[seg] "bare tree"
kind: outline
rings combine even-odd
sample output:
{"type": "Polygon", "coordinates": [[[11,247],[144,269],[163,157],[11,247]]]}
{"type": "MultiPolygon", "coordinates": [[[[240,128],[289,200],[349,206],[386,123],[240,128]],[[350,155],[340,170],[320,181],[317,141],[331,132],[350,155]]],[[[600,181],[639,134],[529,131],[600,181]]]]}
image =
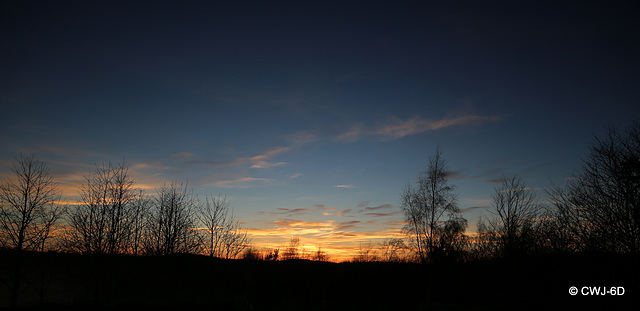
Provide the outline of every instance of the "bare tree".
{"type": "Polygon", "coordinates": [[[61,215],[61,208],[54,202],[60,196],[46,163],[36,160],[33,155],[29,156],[20,155],[14,163],[12,169],[15,179],[4,181],[0,187],[0,245],[4,247],[13,248],[17,250],[44,250],[46,241],[49,236],[54,225],[61,215]]]}
{"type": "MultiPolygon", "coordinates": [[[[575,224],[577,223],[575,218],[570,215],[565,214],[566,209],[546,208],[540,218],[538,229],[538,236],[539,242],[544,246],[543,250],[553,253],[560,253],[575,252],[581,250],[580,234],[576,232],[575,224]]],[[[552,197],[551,203],[555,206],[560,203],[553,203],[555,199],[552,197]]],[[[550,193],[556,191],[552,189],[550,193]]],[[[584,230],[588,229],[585,226],[584,230]]]]}
{"type": "Polygon", "coordinates": [[[299,250],[300,244],[300,237],[296,236],[290,239],[289,244],[285,251],[282,255],[283,260],[287,260],[298,259],[300,258],[299,250]]]}
{"type": "Polygon", "coordinates": [[[229,201],[224,197],[218,194],[218,196],[206,198],[204,204],[200,205],[196,216],[200,223],[204,229],[204,234],[203,238],[205,251],[209,256],[225,258],[234,258],[250,243],[248,235],[246,231],[242,229],[239,221],[235,218],[229,201]]]}
{"type": "Polygon", "coordinates": [[[266,255],[265,256],[265,260],[270,261],[277,261],[279,257],[279,249],[275,248],[277,249],[269,250],[268,250],[266,255]]]}
{"type": "Polygon", "coordinates": [[[130,220],[128,224],[129,229],[127,239],[128,250],[127,253],[134,255],[138,255],[142,253],[145,230],[145,221],[147,217],[148,211],[152,203],[152,200],[146,196],[142,190],[138,190],[132,202],[129,210],[130,220]]]}
{"type": "Polygon", "coordinates": [[[329,257],[325,251],[323,250],[321,246],[318,246],[317,250],[313,253],[312,258],[312,260],[317,261],[329,261],[330,258],[329,257]]]}
{"type": "Polygon", "coordinates": [[[536,197],[535,192],[527,187],[524,181],[516,177],[504,178],[502,184],[497,188],[492,196],[494,211],[491,213],[495,216],[487,222],[485,230],[491,231],[496,234],[490,234],[486,236],[495,240],[487,241],[496,244],[496,249],[501,255],[524,254],[533,252],[536,246],[538,235],[538,220],[542,215],[543,209],[536,197]]]}
{"type": "Polygon", "coordinates": [[[245,250],[241,253],[240,258],[246,260],[264,260],[264,258],[263,254],[253,247],[247,247],[243,249],[245,250]]]}
{"type": "Polygon", "coordinates": [[[636,121],[627,128],[610,127],[604,138],[596,137],[583,163],[582,169],[569,179],[565,188],[555,187],[549,194],[556,209],[555,216],[567,223],[567,227],[576,238],[575,242],[583,249],[628,253],[636,253],[640,251],[640,123],[636,121]]]}
{"type": "Polygon", "coordinates": [[[438,147],[434,156],[430,158],[427,170],[419,175],[417,186],[407,185],[402,197],[402,207],[407,225],[405,229],[413,241],[417,255],[423,263],[433,260],[438,254],[447,253],[449,249],[456,246],[460,236],[464,234],[466,223],[461,216],[456,201],[456,197],[453,192],[454,186],[448,183],[448,173],[445,162],[438,147]]]}
{"type": "Polygon", "coordinates": [[[354,262],[371,262],[378,261],[379,258],[376,251],[373,246],[372,242],[370,241],[369,241],[365,243],[361,241],[358,245],[358,251],[356,255],[353,259],[354,262]]]}
{"type": "Polygon", "coordinates": [[[500,253],[501,238],[498,233],[498,232],[494,230],[492,226],[490,226],[487,219],[481,216],[477,223],[477,234],[474,245],[473,249],[476,258],[481,259],[487,259],[492,258],[496,256],[500,253]]]}
{"type": "Polygon", "coordinates": [[[469,240],[465,232],[468,224],[465,218],[461,217],[460,213],[454,213],[437,228],[439,237],[438,239],[432,256],[438,258],[443,258],[449,261],[457,261],[464,260],[467,250],[469,240]]]}
{"type": "Polygon", "coordinates": [[[194,195],[188,188],[186,184],[178,184],[174,182],[170,185],[161,187],[154,201],[151,205],[151,209],[146,219],[145,249],[146,253],[156,255],[164,255],[176,253],[184,253],[197,252],[200,242],[196,231],[194,214],[196,210],[196,201],[194,195]]]}
{"type": "Polygon", "coordinates": [[[223,235],[223,249],[222,258],[234,258],[244,249],[245,249],[250,242],[249,236],[246,230],[242,228],[241,223],[237,220],[231,215],[227,224],[226,225],[226,230],[223,235]]]}
{"type": "Polygon", "coordinates": [[[83,253],[104,254],[113,254],[124,253],[128,251],[131,234],[134,225],[139,223],[140,212],[137,206],[139,197],[134,188],[134,182],[127,165],[124,161],[120,163],[97,166],[95,173],[88,176],[81,188],[81,197],[82,203],[69,213],[69,222],[72,229],[70,239],[75,248],[83,253]]]}
{"type": "Polygon", "coordinates": [[[11,306],[16,306],[21,292],[24,290],[23,281],[28,274],[24,267],[22,250],[36,250],[43,251],[52,229],[61,214],[61,208],[54,202],[60,196],[46,163],[36,160],[33,155],[29,156],[20,155],[13,164],[11,171],[14,173],[14,178],[2,182],[0,186],[0,246],[17,250],[17,256],[11,256],[2,264],[10,268],[10,273],[0,279],[9,289],[11,306]]]}
{"type": "Polygon", "coordinates": [[[406,245],[403,239],[397,238],[387,238],[380,244],[381,260],[387,262],[404,262],[409,261],[409,257],[407,253],[409,249],[406,245]]]}

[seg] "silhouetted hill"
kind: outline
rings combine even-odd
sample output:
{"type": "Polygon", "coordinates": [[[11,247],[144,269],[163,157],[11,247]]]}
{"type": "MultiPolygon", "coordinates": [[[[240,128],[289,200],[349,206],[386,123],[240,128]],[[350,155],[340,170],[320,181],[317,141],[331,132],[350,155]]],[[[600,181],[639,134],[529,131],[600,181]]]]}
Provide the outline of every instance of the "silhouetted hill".
{"type": "Polygon", "coordinates": [[[194,255],[151,256],[147,257],[117,256],[91,256],[57,253],[18,253],[0,250],[1,273],[0,302],[3,307],[8,307],[15,278],[20,277],[19,307],[105,308],[109,309],[134,308],[205,308],[209,310],[419,310],[429,304],[435,310],[488,310],[535,309],[540,307],[597,309],[637,305],[639,294],[638,278],[640,273],[638,257],[621,255],[581,254],[530,257],[518,259],[482,261],[463,263],[443,263],[431,265],[388,263],[334,263],[299,260],[289,261],[259,261],[225,260],[194,255]],[[570,286],[623,287],[625,291],[623,296],[597,296],[569,295],[570,286]],[[427,295],[431,278],[431,295],[427,295]]]}

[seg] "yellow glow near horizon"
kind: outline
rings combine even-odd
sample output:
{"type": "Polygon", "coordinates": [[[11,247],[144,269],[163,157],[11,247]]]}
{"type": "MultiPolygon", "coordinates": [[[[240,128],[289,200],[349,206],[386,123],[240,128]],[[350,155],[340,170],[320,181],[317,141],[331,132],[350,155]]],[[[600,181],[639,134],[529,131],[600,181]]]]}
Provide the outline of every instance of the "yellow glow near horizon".
{"type": "Polygon", "coordinates": [[[339,262],[353,259],[357,254],[361,245],[370,243],[373,250],[378,250],[385,239],[392,238],[400,238],[404,237],[399,221],[379,227],[374,231],[361,231],[365,228],[354,229],[334,220],[328,220],[323,222],[286,219],[273,221],[275,228],[260,229],[254,228],[246,229],[253,241],[253,247],[265,251],[279,249],[282,253],[289,245],[289,240],[293,237],[300,237],[299,252],[307,252],[312,258],[319,248],[328,256],[330,261],[339,262]]]}

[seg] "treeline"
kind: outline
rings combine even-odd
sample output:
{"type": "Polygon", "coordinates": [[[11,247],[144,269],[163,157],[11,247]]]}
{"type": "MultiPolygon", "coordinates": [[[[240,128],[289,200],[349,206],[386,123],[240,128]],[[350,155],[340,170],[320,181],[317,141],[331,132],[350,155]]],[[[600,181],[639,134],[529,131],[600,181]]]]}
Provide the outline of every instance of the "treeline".
{"type": "MultiPolygon", "coordinates": [[[[587,253],[638,254],[640,250],[640,123],[636,122],[626,128],[610,127],[604,137],[596,137],[589,147],[581,168],[574,172],[564,185],[551,185],[545,190],[546,196],[543,200],[537,195],[538,189],[529,187],[525,180],[517,176],[503,176],[500,185],[495,188],[491,196],[491,208],[488,215],[481,217],[477,223],[477,232],[467,233],[468,221],[463,217],[458,205],[454,185],[449,182],[450,172],[439,148],[430,159],[427,169],[420,173],[415,184],[408,184],[403,191],[401,205],[404,215],[406,239],[389,238],[376,245],[369,242],[360,244],[351,261],[356,262],[384,261],[389,262],[456,262],[505,258],[519,258],[543,255],[587,253]]],[[[299,240],[292,240],[287,250],[289,254],[299,244],[299,240]]]]}
{"type": "MultiPolygon", "coordinates": [[[[404,215],[406,239],[389,238],[376,245],[371,242],[360,244],[351,261],[356,262],[453,262],[559,254],[586,253],[638,254],[640,250],[640,123],[635,122],[627,128],[611,127],[604,137],[596,137],[592,143],[580,169],[574,172],[564,185],[552,185],[545,190],[546,196],[543,200],[537,195],[538,189],[529,187],[525,180],[517,176],[503,176],[500,185],[495,188],[491,196],[491,208],[488,215],[481,217],[477,223],[477,232],[467,233],[468,222],[463,216],[458,206],[454,185],[449,181],[450,171],[439,147],[430,159],[427,169],[420,173],[415,184],[408,184],[403,191],[401,205],[404,215]]],[[[299,236],[290,240],[283,259],[302,259],[317,260],[325,256],[311,253],[299,255],[299,236]]],[[[252,251],[246,259],[262,259],[273,260],[273,254],[252,251]]]]}
{"type": "MultiPolygon", "coordinates": [[[[406,239],[390,238],[377,245],[362,243],[351,261],[433,262],[438,261],[463,261],[560,253],[595,252],[620,253],[638,253],[640,249],[640,124],[636,122],[625,128],[611,127],[604,137],[595,137],[580,169],[574,172],[564,185],[550,185],[543,200],[536,195],[537,191],[517,176],[504,176],[500,185],[493,190],[490,214],[481,218],[474,233],[467,233],[468,222],[459,209],[454,185],[449,181],[450,172],[439,148],[430,159],[427,169],[418,176],[417,183],[407,185],[402,195],[401,205],[404,215],[406,239]]],[[[250,246],[250,238],[234,216],[228,200],[221,195],[199,199],[186,184],[173,182],[160,188],[155,194],[146,194],[137,188],[126,163],[99,165],[80,187],[80,199],[72,204],[58,205],[60,194],[46,165],[32,156],[19,156],[12,168],[14,178],[3,182],[0,188],[0,247],[21,250],[56,250],[90,254],[163,255],[177,253],[207,254],[214,257],[271,260],[304,259],[325,261],[330,259],[323,250],[309,251],[300,246],[300,237],[293,237],[288,246],[279,249],[259,250],[250,246]]]]}
{"type": "Polygon", "coordinates": [[[457,203],[453,185],[448,180],[449,172],[439,148],[430,160],[427,170],[419,176],[417,184],[407,185],[402,200],[409,246],[418,261],[425,262],[444,261],[458,261],[493,258],[516,257],[555,253],[595,252],[637,254],[640,249],[640,124],[636,122],[627,128],[611,127],[604,137],[596,137],[583,160],[583,165],[567,181],[566,186],[552,185],[546,190],[547,198],[545,202],[536,195],[536,189],[531,188],[519,177],[504,177],[492,195],[492,209],[489,216],[481,218],[477,225],[478,230],[476,235],[466,235],[467,220],[463,218],[457,203]]]}
{"type": "Polygon", "coordinates": [[[3,182],[0,188],[0,247],[10,249],[40,251],[51,250],[89,254],[163,255],[177,253],[195,253],[224,258],[234,258],[251,242],[248,235],[233,214],[229,200],[222,196],[207,196],[201,201],[185,183],[173,182],[160,188],[155,194],[147,194],[137,188],[126,162],[98,166],[86,179],[79,189],[80,199],[76,202],[60,204],[60,193],[48,167],[33,156],[21,156],[14,163],[12,168],[13,178],[3,182]]]}

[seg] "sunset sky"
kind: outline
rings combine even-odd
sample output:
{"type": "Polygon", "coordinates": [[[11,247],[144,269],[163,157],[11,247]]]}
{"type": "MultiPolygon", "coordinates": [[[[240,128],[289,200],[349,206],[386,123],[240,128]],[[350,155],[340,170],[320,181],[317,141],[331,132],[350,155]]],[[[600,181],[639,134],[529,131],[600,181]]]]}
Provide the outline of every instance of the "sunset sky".
{"type": "Polygon", "coordinates": [[[127,160],[139,186],[151,194],[164,183],[184,180],[200,196],[225,194],[258,247],[284,247],[291,236],[300,236],[300,242],[313,251],[318,245],[337,258],[351,256],[359,243],[400,236],[403,216],[399,204],[403,187],[421,172],[439,144],[449,165],[461,209],[473,233],[478,216],[489,214],[491,192],[502,176],[520,175],[544,199],[544,189],[553,183],[560,184],[579,166],[594,135],[603,133],[607,125],[624,125],[640,117],[640,40],[636,9],[617,4],[550,1],[427,1],[423,3],[391,1],[210,1],[206,2],[122,1],[12,1],[0,7],[0,175],[7,178],[12,160],[20,154],[32,154],[48,163],[67,200],[76,200],[77,187],[97,164],[127,160]]]}

